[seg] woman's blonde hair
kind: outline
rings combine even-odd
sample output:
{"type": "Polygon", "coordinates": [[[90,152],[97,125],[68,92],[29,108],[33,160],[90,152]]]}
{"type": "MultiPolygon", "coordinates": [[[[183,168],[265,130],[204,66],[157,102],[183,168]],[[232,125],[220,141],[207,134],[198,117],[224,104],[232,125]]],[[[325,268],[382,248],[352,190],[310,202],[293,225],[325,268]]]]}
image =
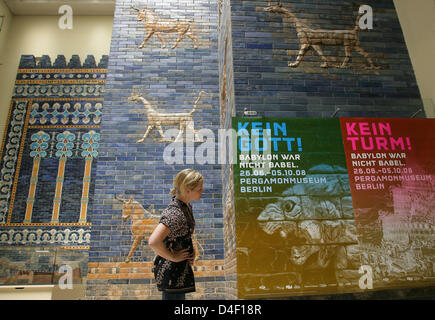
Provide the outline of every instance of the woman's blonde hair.
{"type": "Polygon", "coordinates": [[[186,189],[193,190],[202,182],[203,182],[203,178],[202,174],[192,169],[184,169],[177,174],[173,182],[174,189],[173,187],[170,191],[171,196],[172,195],[176,195],[184,192],[186,189]]]}

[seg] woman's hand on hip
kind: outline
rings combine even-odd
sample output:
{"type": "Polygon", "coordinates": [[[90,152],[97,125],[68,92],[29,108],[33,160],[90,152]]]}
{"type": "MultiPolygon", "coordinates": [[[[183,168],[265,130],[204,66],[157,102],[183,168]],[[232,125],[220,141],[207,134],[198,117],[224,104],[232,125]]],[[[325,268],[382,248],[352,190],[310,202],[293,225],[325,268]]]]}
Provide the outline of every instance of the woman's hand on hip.
{"type": "Polygon", "coordinates": [[[189,249],[182,249],[184,250],[174,251],[172,253],[172,259],[170,259],[174,262],[179,262],[192,259],[192,254],[191,254],[189,249]]]}

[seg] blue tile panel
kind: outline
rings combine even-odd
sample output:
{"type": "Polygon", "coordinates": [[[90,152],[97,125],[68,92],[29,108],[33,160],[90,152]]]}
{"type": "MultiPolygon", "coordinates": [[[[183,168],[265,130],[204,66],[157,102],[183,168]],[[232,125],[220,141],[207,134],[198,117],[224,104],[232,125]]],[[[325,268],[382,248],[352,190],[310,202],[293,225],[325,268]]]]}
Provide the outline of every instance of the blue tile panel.
{"type": "MultiPolygon", "coordinates": [[[[219,112],[219,82],[218,57],[217,2],[210,0],[190,1],[140,2],[134,3],[140,10],[146,5],[162,18],[172,21],[190,19],[195,22],[191,27],[198,42],[198,49],[193,48],[194,42],[185,35],[176,48],[172,49],[177,37],[175,33],[161,33],[168,47],[162,49],[160,39],[155,35],[148,40],[143,48],[139,48],[147,33],[142,22],[137,22],[137,11],[131,8],[131,1],[119,0],[116,5],[106,85],[105,89],[98,162],[96,167],[95,196],[92,217],[92,242],[89,254],[89,263],[116,263],[125,261],[133,241],[129,220],[124,222],[121,218],[122,204],[115,199],[120,196],[128,199],[132,196],[146,209],[153,205],[158,216],[171,200],[169,192],[176,173],[188,167],[198,170],[204,175],[204,187],[205,193],[199,202],[192,202],[196,222],[196,232],[199,242],[204,246],[204,253],[200,259],[209,261],[222,260],[224,256],[222,217],[222,189],[221,166],[213,163],[197,164],[187,164],[190,155],[184,148],[184,164],[166,164],[162,157],[168,143],[159,142],[160,137],[157,128],[153,129],[143,143],[137,142],[143,135],[147,127],[147,117],[143,104],[127,101],[133,90],[147,98],[157,111],[168,113],[190,112],[200,92],[205,92],[198,103],[198,107],[193,116],[195,130],[210,129],[216,134],[220,125],[219,112]]],[[[139,263],[152,261],[154,255],[145,238],[135,251],[131,261],[139,263]]],[[[93,292],[91,281],[87,292],[93,292]]],[[[175,127],[163,126],[164,131],[175,127]]],[[[196,149],[202,143],[194,143],[196,149]]]]}
{"type": "MultiPolygon", "coordinates": [[[[235,101],[238,115],[242,114],[245,108],[257,111],[259,115],[270,116],[301,117],[330,117],[338,107],[337,117],[411,117],[416,111],[423,109],[421,99],[403,35],[392,0],[366,1],[373,9],[373,29],[359,30],[360,47],[367,53],[379,70],[364,69],[370,64],[354,48],[348,68],[343,69],[335,67],[321,68],[322,59],[312,47],[308,50],[298,67],[289,67],[288,63],[295,62],[303,39],[299,39],[293,21],[278,14],[263,11],[268,5],[268,1],[255,1],[233,0],[231,6],[232,35],[235,91],[235,101]]],[[[359,5],[354,2],[346,2],[335,0],[322,1],[300,0],[282,0],[282,6],[292,12],[298,21],[304,23],[313,29],[338,30],[351,30],[355,28],[359,5]]],[[[330,65],[340,65],[345,57],[344,45],[323,45],[322,50],[330,65]]],[[[424,112],[420,111],[417,116],[424,117],[424,112]]],[[[273,6],[278,3],[272,0],[273,6]]]]}
{"type": "Polygon", "coordinates": [[[68,64],[64,56],[58,55],[53,66],[49,56],[43,55],[37,64],[34,55],[22,55],[14,89],[8,123],[2,147],[1,169],[2,189],[0,196],[0,247],[19,246],[64,246],[86,251],[90,246],[91,226],[88,220],[93,206],[99,131],[102,112],[103,93],[107,69],[103,68],[108,58],[103,57],[97,67],[94,56],[88,54],[85,64],[81,65],[79,57],[75,54],[68,64]],[[63,177],[58,177],[62,153],[66,157],[63,177]],[[54,203],[60,203],[58,220],[53,220],[54,203]],[[56,184],[62,184],[60,196],[55,196],[56,184]],[[86,198],[82,194],[86,182],[89,193],[86,198]],[[61,140],[67,131],[72,139],[68,141],[61,140]],[[91,170],[89,176],[85,177],[86,162],[91,170]],[[94,135],[91,147],[88,137],[90,133],[94,135]],[[86,210],[82,209],[83,202],[87,204],[86,210]],[[81,220],[80,212],[84,214],[81,220]]]}

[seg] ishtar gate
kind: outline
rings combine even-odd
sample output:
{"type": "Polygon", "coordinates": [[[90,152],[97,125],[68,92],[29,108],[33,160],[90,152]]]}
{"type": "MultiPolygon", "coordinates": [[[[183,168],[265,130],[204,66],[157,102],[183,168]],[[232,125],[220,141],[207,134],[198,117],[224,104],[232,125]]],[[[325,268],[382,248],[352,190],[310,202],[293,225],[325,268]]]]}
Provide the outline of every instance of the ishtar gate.
{"type": "Polygon", "coordinates": [[[0,83],[5,114],[0,164],[0,297],[8,286],[53,285],[52,299],[114,300],[118,299],[161,300],[152,269],[155,256],[147,241],[172,197],[169,193],[176,173],[190,167],[204,174],[204,192],[200,201],[192,203],[196,223],[194,240],[197,256],[193,266],[197,291],[187,294],[186,299],[218,300],[334,297],[375,298],[386,289],[392,298],[406,295],[433,296],[435,280],[435,181],[432,108],[422,85],[418,84],[396,1],[282,0],[184,0],[109,0],[110,12],[95,14],[90,3],[84,11],[72,4],[74,23],[70,30],[58,29],[59,12],[46,19],[63,39],[61,48],[47,46],[40,21],[16,1],[1,1],[0,68],[8,71],[9,87],[0,83]],[[83,41],[73,37],[78,32],[89,38],[100,27],[107,31],[107,53],[94,52],[98,40],[83,41]],[[37,30],[37,36],[26,45],[18,25],[37,30]],[[67,273],[74,288],[69,294],[58,288],[67,273]],[[230,161],[216,161],[216,155],[223,153],[230,161]],[[47,52],[41,52],[37,42],[43,43],[47,52]]]}

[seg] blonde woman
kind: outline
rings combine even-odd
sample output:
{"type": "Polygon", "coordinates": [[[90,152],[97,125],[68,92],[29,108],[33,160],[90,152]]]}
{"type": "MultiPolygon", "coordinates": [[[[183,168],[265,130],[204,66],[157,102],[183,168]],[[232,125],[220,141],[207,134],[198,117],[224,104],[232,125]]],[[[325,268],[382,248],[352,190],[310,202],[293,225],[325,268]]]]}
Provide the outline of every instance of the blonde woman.
{"type": "Polygon", "coordinates": [[[162,297],[163,300],[181,300],[185,299],[185,293],[191,292],[195,291],[195,284],[192,266],[195,256],[192,239],[195,225],[195,220],[192,211],[191,201],[199,201],[203,191],[203,176],[198,172],[192,169],[184,169],[177,174],[173,182],[174,187],[170,192],[173,197],[167,208],[163,212],[159,223],[151,235],[148,242],[151,247],[157,256],[154,262],[154,266],[153,270],[158,289],[163,292],[162,297]]]}

